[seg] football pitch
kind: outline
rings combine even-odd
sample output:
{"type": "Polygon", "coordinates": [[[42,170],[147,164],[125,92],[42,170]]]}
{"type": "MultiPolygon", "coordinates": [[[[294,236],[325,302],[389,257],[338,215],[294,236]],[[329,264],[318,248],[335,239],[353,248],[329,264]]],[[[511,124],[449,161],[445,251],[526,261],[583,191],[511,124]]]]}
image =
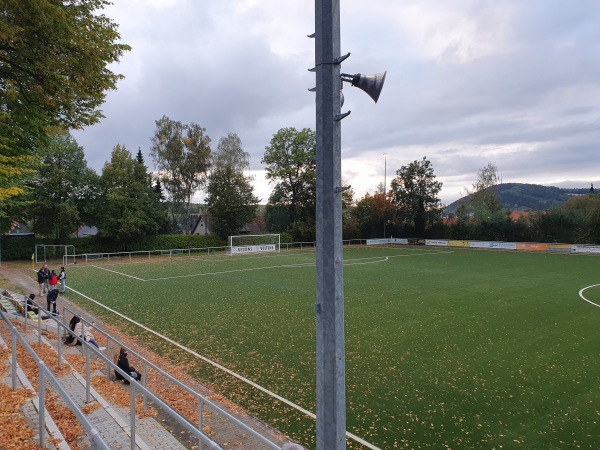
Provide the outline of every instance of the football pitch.
{"type": "MultiPolygon", "coordinates": [[[[600,296],[600,260],[596,256],[400,246],[390,247],[344,247],[345,342],[346,352],[347,430],[378,448],[600,448],[600,296]]],[[[68,267],[69,287],[167,337],[311,412],[315,412],[315,250],[294,251],[257,255],[182,257],[159,260],[93,262],[68,267]]],[[[69,292],[69,297],[110,324],[124,329],[154,351],[187,368],[191,374],[218,389],[225,396],[308,447],[314,447],[315,422],[312,418],[221,370],[182,351],[81,296],[69,292]]],[[[347,448],[365,448],[350,439],[347,448]]]]}

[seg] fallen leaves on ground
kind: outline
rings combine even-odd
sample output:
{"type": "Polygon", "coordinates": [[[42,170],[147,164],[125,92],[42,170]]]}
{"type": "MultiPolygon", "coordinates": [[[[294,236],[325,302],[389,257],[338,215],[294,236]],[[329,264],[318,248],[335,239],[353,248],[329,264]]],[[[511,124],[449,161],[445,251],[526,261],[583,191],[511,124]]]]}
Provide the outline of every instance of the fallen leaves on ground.
{"type": "Polygon", "coordinates": [[[31,395],[29,391],[23,388],[13,392],[10,387],[4,384],[0,384],[0,397],[2,400],[0,403],[0,448],[7,450],[27,450],[40,448],[32,441],[33,432],[24,419],[21,414],[20,409],[23,404],[31,399],[31,395]]]}

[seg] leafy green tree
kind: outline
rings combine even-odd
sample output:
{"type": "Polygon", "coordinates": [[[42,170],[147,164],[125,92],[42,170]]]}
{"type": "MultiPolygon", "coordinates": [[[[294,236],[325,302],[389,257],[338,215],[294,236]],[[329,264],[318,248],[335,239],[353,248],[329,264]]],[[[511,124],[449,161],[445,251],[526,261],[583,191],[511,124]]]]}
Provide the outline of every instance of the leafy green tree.
{"type": "Polygon", "coordinates": [[[497,166],[493,163],[489,162],[486,166],[479,170],[477,180],[473,185],[473,191],[469,192],[470,196],[467,208],[474,218],[479,221],[502,220],[504,215],[502,212],[503,208],[495,189],[499,181],[497,166]]]}
{"type": "Polygon", "coordinates": [[[97,108],[105,101],[105,91],[115,89],[117,81],[123,77],[108,69],[109,65],[118,61],[125,51],[130,50],[129,46],[118,43],[120,36],[114,23],[101,12],[109,3],[105,0],[73,0],[67,1],[45,0],[28,1],[16,0],[4,0],[0,17],[0,29],[3,33],[0,48],[0,74],[2,111],[15,118],[23,118],[23,113],[34,113],[34,117],[45,121],[44,125],[56,125],[66,128],[75,128],[95,123],[103,116],[97,108]]]}
{"type": "Polygon", "coordinates": [[[406,227],[414,229],[417,237],[423,236],[426,227],[432,225],[434,221],[440,218],[443,206],[437,197],[442,187],[442,183],[437,181],[430,161],[424,157],[420,162],[416,160],[396,171],[396,177],[391,182],[391,199],[397,217],[406,227]]]}
{"type": "Polygon", "coordinates": [[[359,228],[361,238],[378,238],[383,236],[383,232],[384,220],[387,220],[390,215],[390,208],[389,201],[384,201],[384,195],[380,190],[372,195],[368,193],[356,202],[356,206],[350,209],[349,215],[359,228]]]}
{"type": "Polygon", "coordinates": [[[90,207],[90,203],[97,194],[98,176],[87,164],[83,150],[70,134],[62,133],[52,137],[44,152],[42,164],[35,179],[33,180],[28,197],[31,201],[31,208],[34,225],[34,231],[42,235],[54,237],[62,242],[80,226],[83,218],[90,219],[86,214],[90,207]]]}
{"type": "Polygon", "coordinates": [[[129,46],[120,44],[116,25],[101,12],[108,2],[104,0],[68,1],[44,0],[27,1],[19,0],[3,0],[0,10],[0,216],[7,216],[19,211],[20,206],[16,197],[24,193],[23,185],[35,175],[39,159],[36,150],[46,148],[47,138],[59,129],[80,128],[97,122],[103,116],[97,108],[104,102],[106,90],[116,89],[116,81],[123,77],[112,72],[108,67],[119,60],[129,46]]]}
{"type": "Polygon", "coordinates": [[[4,149],[0,149],[0,233],[8,231],[12,220],[17,217],[24,218],[22,212],[27,206],[27,202],[21,197],[25,191],[25,184],[36,172],[38,165],[37,158],[31,156],[23,156],[6,154],[4,149]]]}
{"type": "MultiPolygon", "coordinates": [[[[275,185],[269,199],[269,205],[286,206],[288,213],[288,224],[290,228],[299,227],[293,224],[297,222],[305,222],[314,228],[316,193],[316,167],[315,163],[316,149],[316,135],[314,131],[306,128],[299,131],[294,128],[282,128],[272,138],[269,146],[265,147],[265,153],[261,162],[266,165],[266,177],[275,185]]],[[[310,233],[310,230],[303,229],[301,233],[310,233]]]]}
{"type": "Polygon", "coordinates": [[[196,191],[205,185],[210,165],[211,150],[210,145],[211,140],[206,134],[206,130],[195,123],[187,125],[164,116],[159,120],[157,120],[155,134],[152,140],[151,154],[155,164],[160,173],[162,185],[169,195],[172,206],[171,214],[174,224],[180,223],[183,230],[189,232],[192,226],[190,211],[191,200],[196,191]]]}
{"type": "Polygon", "coordinates": [[[102,171],[101,182],[103,202],[99,205],[98,216],[98,225],[101,236],[110,236],[121,242],[136,237],[157,234],[166,227],[166,214],[164,208],[150,183],[146,167],[138,162],[124,146],[116,145],[112,152],[110,162],[106,162],[102,171]]]}
{"type": "Polygon", "coordinates": [[[250,155],[243,150],[240,138],[234,133],[230,133],[225,137],[221,138],[212,159],[212,171],[209,177],[206,202],[211,221],[211,226],[214,232],[221,238],[236,234],[255,217],[259,198],[254,197],[251,177],[244,175],[244,169],[248,169],[250,155]]]}

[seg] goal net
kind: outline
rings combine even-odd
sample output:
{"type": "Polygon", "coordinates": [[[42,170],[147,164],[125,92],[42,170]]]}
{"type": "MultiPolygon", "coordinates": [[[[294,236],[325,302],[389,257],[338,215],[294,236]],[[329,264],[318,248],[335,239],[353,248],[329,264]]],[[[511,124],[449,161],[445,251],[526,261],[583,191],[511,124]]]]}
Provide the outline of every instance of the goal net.
{"type": "Polygon", "coordinates": [[[264,235],[251,235],[229,236],[229,246],[231,255],[252,253],[273,252],[280,252],[280,234],[266,234],[264,235]]]}
{"type": "Polygon", "coordinates": [[[56,245],[36,244],[35,249],[35,263],[40,263],[47,262],[51,260],[62,260],[62,265],[75,264],[75,245],[56,245]]]}

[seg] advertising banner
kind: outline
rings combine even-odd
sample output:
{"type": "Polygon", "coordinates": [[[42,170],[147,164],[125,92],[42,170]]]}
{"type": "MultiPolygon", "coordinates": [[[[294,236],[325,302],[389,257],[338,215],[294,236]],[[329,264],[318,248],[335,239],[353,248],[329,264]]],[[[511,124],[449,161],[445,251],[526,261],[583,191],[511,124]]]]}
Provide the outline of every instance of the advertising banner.
{"type": "Polygon", "coordinates": [[[547,244],[547,252],[554,253],[570,253],[571,251],[571,245],[569,244],[547,244]]]}
{"type": "Polygon", "coordinates": [[[407,245],[408,243],[408,239],[402,238],[382,238],[380,239],[367,239],[366,242],[367,245],[373,245],[392,244],[396,244],[407,245]]]}
{"type": "Polygon", "coordinates": [[[517,243],[516,245],[516,249],[520,251],[537,251],[546,252],[548,247],[547,244],[541,243],[517,243]]]}
{"type": "Polygon", "coordinates": [[[275,244],[269,244],[265,245],[261,245],[239,246],[235,246],[231,247],[232,254],[243,253],[253,253],[268,252],[277,251],[277,248],[275,244]]]}
{"type": "Polygon", "coordinates": [[[469,247],[469,241],[450,240],[449,242],[448,240],[448,246],[453,247],[469,247]]]}
{"type": "Polygon", "coordinates": [[[581,253],[600,253],[600,246],[592,245],[572,245],[571,248],[572,252],[581,253]]]}
{"type": "Polygon", "coordinates": [[[504,242],[490,242],[490,248],[495,249],[515,250],[516,248],[516,243],[504,242]]]}
{"type": "Polygon", "coordinates": [[[377,245],[388,244],[390,243],[390,239],[367,239],[366,244],[369,245],[377,245]]]}
{"type": "Polygon", "coordinates": [[[430,246],[444,246],[442,247],[448,246],[448,241],[444,240],[431,240],[427,239],[425,242],[425,245],[430,246]]]}
{"type": "Polygon", "coordinates": [[[484,248],[488,249],[490,248],[490,244],[489,242],[481,241],[469,241],[469,247],[472,248],[484,248]]]}

